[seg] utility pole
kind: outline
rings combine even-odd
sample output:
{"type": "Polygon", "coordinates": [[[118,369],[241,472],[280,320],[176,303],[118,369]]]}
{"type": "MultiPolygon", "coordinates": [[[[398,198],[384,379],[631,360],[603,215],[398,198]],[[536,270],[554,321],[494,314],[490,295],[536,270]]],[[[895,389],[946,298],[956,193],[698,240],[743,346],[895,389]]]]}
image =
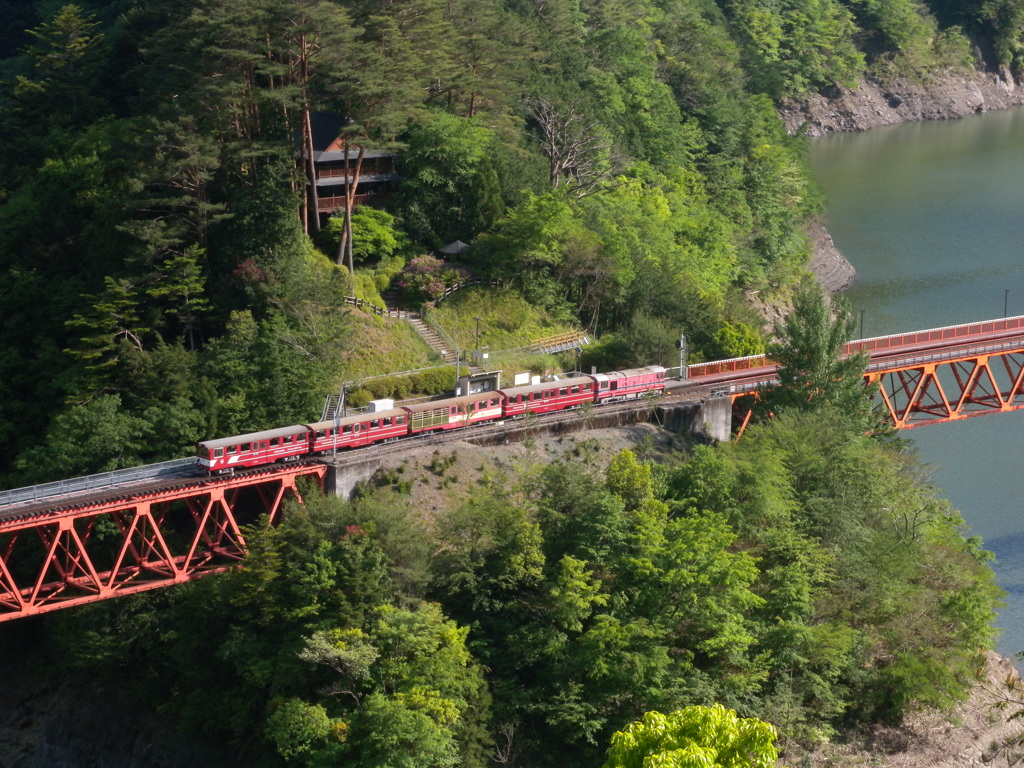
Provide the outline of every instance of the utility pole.
{"type": "Polygon", "coordinates": [[[338,434],[340,427],[341,415],[340,410],[336,408],[334,415],[334,435],[332,451],[332,463],[337,463],[337,448],[338,434]]]}
{"type": "Polygon", "coordinates": [[[457,341],[455,344],[455,390],[457,395],[466,394],[459,391],[460,371],[460,366],[461,354],[457,341]]]}
{"type": "Polygon", "coordinates": [[[687,377],[687,372],[685,363],[686,357],[686,342],[685,335],[681,334],[675,345],[679,351],[679,356],[680,380],[685,380],[687,377]]]}
{"type": "Polygon", "coordinates": [[[475,348],[479,353],[480,347],[480,324],[481,318],[475,316],[474,320],[476,325],[475,330],[475,348]]]}

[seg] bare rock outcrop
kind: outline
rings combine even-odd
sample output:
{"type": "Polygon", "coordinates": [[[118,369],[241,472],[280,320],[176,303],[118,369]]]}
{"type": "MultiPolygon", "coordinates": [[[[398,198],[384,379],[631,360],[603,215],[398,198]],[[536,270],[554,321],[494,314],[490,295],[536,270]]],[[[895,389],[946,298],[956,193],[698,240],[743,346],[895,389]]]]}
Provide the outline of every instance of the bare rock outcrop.
{"type": "Polygon", "coordinates": [[[958,118],[977,113],[1024,105],[1024,86],[1016,81],[1008,71],[990,72],[975,71],[967,73],[950,73],[934,76],[924,83],[901,80],[886,84],[866,79],[854,88],[836,86],[802,100],[787,100],[779,105],[779,112],[790,135],[802,130],[811,137],[837,132],[855,132],[877,127],[914,121],[958,118]]]}
{"type": "Polygon", "coordinates": [[[837,248],[826,229],[823,221],[816,220],[808,227],[807,234],[811,241],[812,251],[812,259],[808,266],[826,293],[836,293],[845,289],[852,284],[856,276],[856,270],[837,248]]]}
{"type": "MultiPolygon", "coordinates": [[[[786,100],[777,108],[790,135],[801,131],[812,137],[838,132],[856,132],[882,126],[922,120],[953,119],[976,113],[1024,105],[1024,84],[1018,83],[1008,71],[992,72],[975,71],[934,76],[924,83],[899,80],[888,84],[866,79],[855,88],[835,87],[800,100],[786,100]]],[[[849,287],[856,275],[855,269],[836,248],[823,224],[815,223],[809,229],[813,257],[809,267],[827,292],[835,293],[849,287]]]]}

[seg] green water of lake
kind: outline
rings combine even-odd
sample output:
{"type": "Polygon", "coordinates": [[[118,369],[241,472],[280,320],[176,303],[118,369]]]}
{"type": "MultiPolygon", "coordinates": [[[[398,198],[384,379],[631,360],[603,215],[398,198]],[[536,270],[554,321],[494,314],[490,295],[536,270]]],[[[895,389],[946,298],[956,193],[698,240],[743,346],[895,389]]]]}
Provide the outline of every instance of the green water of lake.
{"type": "MultiPolygon", "coordinates": [[[[917,123],[812,140],[813,172],[828,196],[828,227],[838,247],[857,269],[858,279],[847,294],[859,323],[862,310],[865,337],[994,318],[1024,314],[1024,110],[1016,109],[952,121],[917,123]]],[[[1008,596],[998,622],[1004,631],[998,648],[1007,655],[1024,651],[1024,411],[908,430],[923,460],[935,468],[934,481],[998,558],[996,573],[1008,596]]]]}

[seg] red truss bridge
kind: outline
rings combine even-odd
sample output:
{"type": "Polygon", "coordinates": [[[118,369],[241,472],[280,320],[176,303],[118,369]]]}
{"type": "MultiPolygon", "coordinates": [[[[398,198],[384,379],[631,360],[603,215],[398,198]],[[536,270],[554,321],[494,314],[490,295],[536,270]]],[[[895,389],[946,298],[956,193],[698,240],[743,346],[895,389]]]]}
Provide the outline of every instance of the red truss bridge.
{"type": "MultiPolygon", "coordinates": [[[[858,340],[846,344],[846,354],[865,352],[869,355],[865,384],[878,383],[875,405],[899,430],[1024,408],[1024,315],[1007,318],[858,340]]],[[[736,401],[775,380],[775,365],[763,355],[689,366],[690,379],[720,381],[722,385],[718,392],[736,401]]]]}
{"type": "Polygon", "coordinates": [[[0,622],[183,582],[236,566],[246,551],[241,527],[267,513],[272,524],[278,520],[285,497],[299,498],[297,480],[308,476],[322,486],[327,469],[325,464],[314,463],[251,471],[221,478],[192,478],[157,482],[0,509],[0,622]]]}
{"type": "MultiPolygon", "coordinates": [[[[226,476],[195,476],[193,461],[184,460],[119,472],[113,481],[97,476],[0,493],[0,622],[184,582],[237,566],[246,550],[242,527],[267,515],[272,525],[279,519],[284,499],[300,497],[299,483],[304,477],[323,489],[330,467],[318,462],[266,466],[226,476]]],[[[879,384],[875,405],[901,429],[1024,408],[1024,316],[853,341],[847,345],[847,353],[866,351],[870,358],[865,381],[879,384]]],[[[688,366],[686,380],[674,383],[667,394],[680,401],[727,396],[735,402],[776,379],[775,365],[762,355],[688,366]]]]}

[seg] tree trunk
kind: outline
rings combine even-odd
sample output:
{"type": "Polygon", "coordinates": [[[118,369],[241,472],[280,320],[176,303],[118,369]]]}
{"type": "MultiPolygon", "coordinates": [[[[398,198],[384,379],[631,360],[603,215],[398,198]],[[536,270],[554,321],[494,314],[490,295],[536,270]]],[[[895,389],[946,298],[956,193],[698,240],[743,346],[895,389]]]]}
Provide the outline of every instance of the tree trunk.
{"type": "Polygon", "coordinates": [[[318,234],[320,230],[319,219],[319,198],[317,186],[317,181],[311,127],[310,109],[308,101],[303,105],[304,117],[303,121],[304,147],[304,152],[308,157],[307,166],[310,182],[309,203],[307,207],[306,224],[306,233],[318,234]]]}
{"type": "Polygon", "coordinates": [[[357,188],[360,180],[361,168],[365,153],[365,147],[359,146],[354,172],[350,173],[348,141],[344,140],[343,145],[344,166],[346,183],[345,188],[345,207],[343,233],[340,240],[337,264],[343,264],[347,258],[350,275],[354,278],[354,264],[352,243],[351,220],[357,188]]]}

